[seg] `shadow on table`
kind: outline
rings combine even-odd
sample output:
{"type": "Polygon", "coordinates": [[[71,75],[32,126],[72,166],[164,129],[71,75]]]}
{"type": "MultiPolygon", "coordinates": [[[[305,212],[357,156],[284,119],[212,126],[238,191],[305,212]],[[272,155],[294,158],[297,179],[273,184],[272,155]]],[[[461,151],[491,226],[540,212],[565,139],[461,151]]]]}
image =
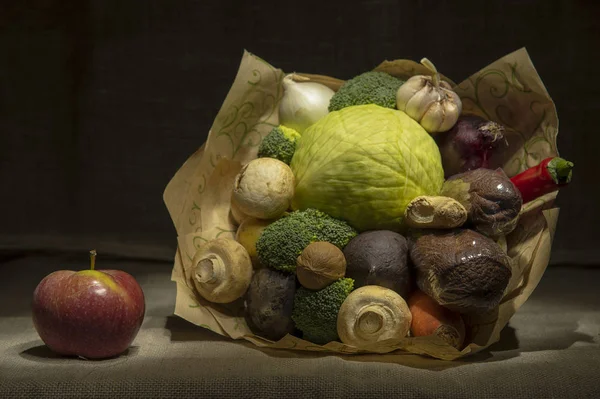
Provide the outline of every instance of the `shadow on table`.
{"type": "Polygon", "coordinates": [[[60,355],[52,351],[44,344],[39,340],[20,345],[17,351],[20,356],[25,359],[31,361],[43,363],[61,363],[75,359],[81,360],[82,362],[105,363],[123,362],[130,358],[135,357],[140,349],[136,346],[132,346],[121,354],[110,358],[102,359],[88,359],[76,356],[66,356],[60,355]]]}
{"type": "MultiPolygon", "coordinates": [[[[195,325],[177,316],[168,316],[164,327],[170,335],[172,341],[178,342],[185,341],[209,341],[228,342],[244,346],[250,349],[258,351],[275,358],[302,358],[311,359],[327,357],[336,357],[351,362],[374,362],[396,364],[416,368],[435,370],[441,370],[468,365],[475,363],[487,363],[501,361],[517,357],[522,353],[552,350],[565,350],[577,342],[593,343],[594,338],[586,334],[576,331],[579,326],[579,315],[566,312],[559,315],[561,319],[553,323],[551,329],[545,329],[539,333],[539,337],[530,337],[523,342],[519,340],[518,332],[510,323],[501,331],[499,341],[482,351],[453,361],[446,361],[404,352],[382,355],[368,354],[348,355],[326,352],[319,352],[299,351],[291,349],[275,349],[259,347],[243,340],[232,340],[204,328],[195,325]]],[[[543,328],[548,326],[539,326],[543,328]]]]}
{"type": "Polygon", "coordinates": [[[394,364],[415,368],[437,371],[479,363],[488,363],[502,361],[520,356],[521,353],[551,350],[563,350],[568,348],[576,342],[594,342],[593,337],[575,331],[578,325],[575,321],[569,326],[573,328],[559,334],[555,332],[555,336],[547,336],[540,340],[539,344],[524,349],[518,340],[517,330],[508,324],[501,332],[499,341],[482,351],[453,361],[447,361],[404,352],[393,353],[385,355],[368,354],[348,355],[333,353],[325,353],[264,348],[255,346],[248,342],[243,342],[244,346],[260,351],[271,357],[284,358],[311,358],[336,357],[348,362],[372,362],[394,364]]]}
{"type": "Polygon", "coordinates": [[[206,328],[201,327],[187,321],[179,317],[170,315],[166,317],[166,322],[164,323],[164,327],[172,342],[179,342],[208,341],[231,342],[232,340],[226,337],[220,335],[206,328]]]}

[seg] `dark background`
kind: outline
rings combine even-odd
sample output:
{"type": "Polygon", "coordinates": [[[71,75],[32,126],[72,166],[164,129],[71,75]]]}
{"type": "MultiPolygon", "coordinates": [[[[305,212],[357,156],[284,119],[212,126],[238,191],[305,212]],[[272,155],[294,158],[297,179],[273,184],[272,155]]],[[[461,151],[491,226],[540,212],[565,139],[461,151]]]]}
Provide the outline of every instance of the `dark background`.
{"type": "Polygon", "coordinates": [[[171,260],[176,246],[176,234],[162,200],[162,191],[174,173],[203,141],[235,76],[244,48],[287,72],[298,71],[324,74],[346,79],[376,66],[384,59],[407,58],[417,60],[427,55],[443,73],[458,82],[504,55],[525,46],[557,107],[560,123],[558,145],[561,155],[576,162],[574,183],[559,195],[561,210],[552,263],[600,264],[597,167],[597,159],[591,159],[600,149],[598,64],[600,7],[596,1],[550,0],[494,1],[293,1],[125,1],[121,0],[37,1],[2,0],[0,7],[0,251],[43,251],[53,250],[86,251],[93,247],[104,254],[171,260]]]}

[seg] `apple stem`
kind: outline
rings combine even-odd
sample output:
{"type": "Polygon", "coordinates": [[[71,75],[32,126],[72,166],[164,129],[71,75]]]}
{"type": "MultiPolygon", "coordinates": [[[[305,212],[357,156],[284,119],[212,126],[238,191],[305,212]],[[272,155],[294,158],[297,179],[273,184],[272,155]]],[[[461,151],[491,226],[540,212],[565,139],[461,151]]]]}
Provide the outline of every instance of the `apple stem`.
{"type": "Polygon", "coordinates": [[[95,266],[95,262],[97,253],[95,249],[90,251],[90,269],[93,270],[94,270],[95,266]]]}

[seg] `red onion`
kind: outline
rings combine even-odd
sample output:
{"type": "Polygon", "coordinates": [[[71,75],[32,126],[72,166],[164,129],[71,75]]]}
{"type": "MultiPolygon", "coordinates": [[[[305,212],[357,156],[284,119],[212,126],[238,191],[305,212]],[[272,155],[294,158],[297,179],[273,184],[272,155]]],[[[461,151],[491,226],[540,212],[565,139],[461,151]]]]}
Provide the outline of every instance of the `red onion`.
{"type": "Polygon", "coordinates": [[[442,162],[446,177],[460,173],[480,168],[488,168],[490,156],[493,151],[504,138],[504,127],[496,122],[490,121],[475,115],[461,115],[452,129],[445,133],[439,135],[438,144],[442,158],[442,162]]]}

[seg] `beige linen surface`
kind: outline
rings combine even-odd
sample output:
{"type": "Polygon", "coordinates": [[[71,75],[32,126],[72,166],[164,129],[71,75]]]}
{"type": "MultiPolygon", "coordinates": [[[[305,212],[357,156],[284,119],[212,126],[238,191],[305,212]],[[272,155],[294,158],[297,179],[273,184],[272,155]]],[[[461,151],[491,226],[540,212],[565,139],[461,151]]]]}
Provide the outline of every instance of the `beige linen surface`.
{"type": "Polygon", "coordinates": [[[437,397],[460,398],[599,398],[600,387],[596,380],[600,374],[600,314],[598,306],[597,282],[600,278],[599,268],[550,267],[530,299],[521,307],[501,334],[500,342],[477,354],[464,359],[445,361],[408,354],[402,355],[402,365],[391,355],[346,355],[261,348],[243,340],[235,341],[204,329],[172,315],[176,295],[175,284],[169,280],[171,264],[163,262],[112,261],[103,257],[103,267],[123,270],[133,275],[140,283],[146,296],[147,311],[143,325],[128,354],[118,358],[101,361],[85,361],[74,358],[59,358],[48,351],[33,328],[29,307],[31,293],[42,278],[58,268],[77,270],[81,265],[81,257],[31,256],[3,261],[4,278],[0,284],[0,379],[0,398],[177,398],[313,398],[324,397],[349,399],[437,397]]]}

